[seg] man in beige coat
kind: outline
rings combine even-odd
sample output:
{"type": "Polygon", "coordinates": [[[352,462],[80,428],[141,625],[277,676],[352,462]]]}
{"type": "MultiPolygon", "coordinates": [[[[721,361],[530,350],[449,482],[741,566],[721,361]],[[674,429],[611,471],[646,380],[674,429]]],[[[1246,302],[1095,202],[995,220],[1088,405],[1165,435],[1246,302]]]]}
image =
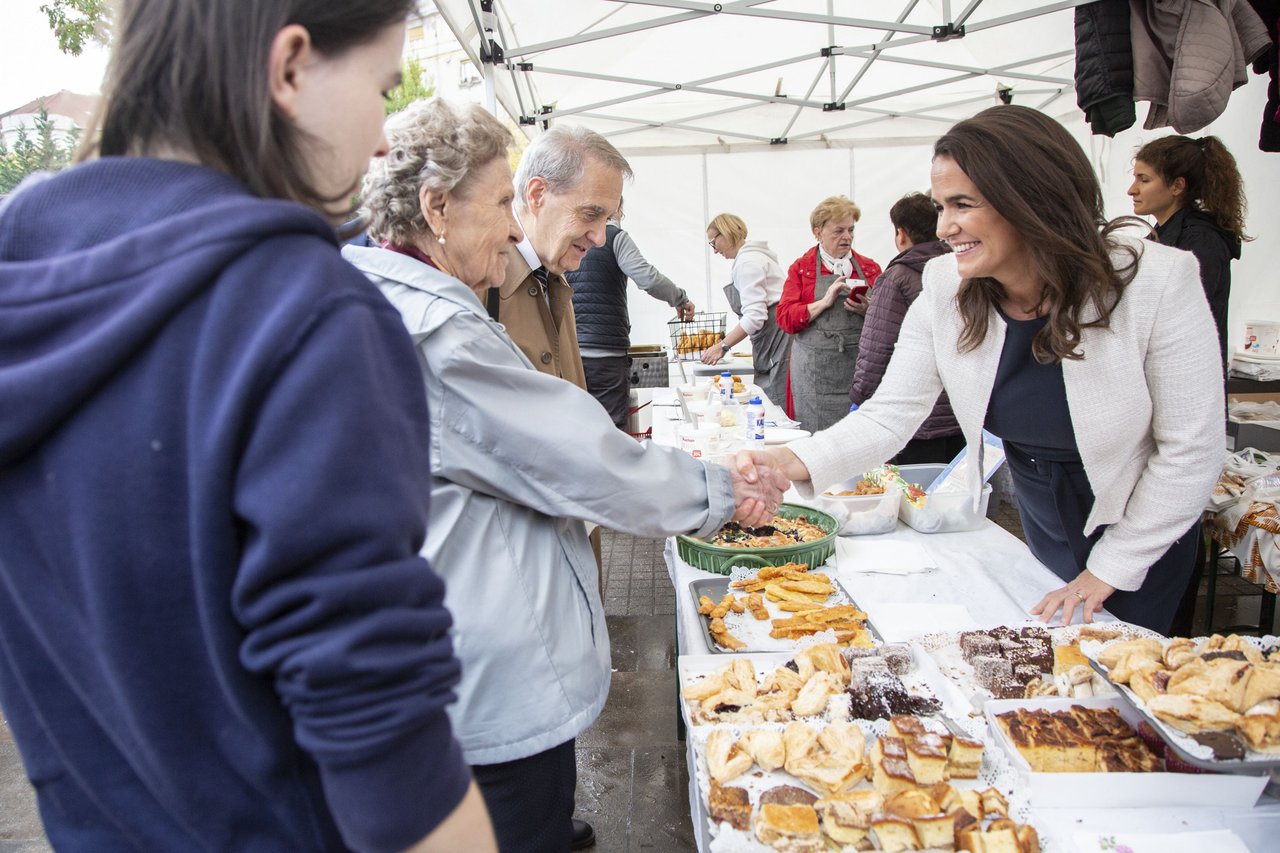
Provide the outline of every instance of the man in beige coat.
{"type": "MultiPolygon", "coordinates": [[[[505,326],[508,335],[539,371],[563,378],[586,390],[586,380],[577,339],[571,288],[562,274],[577,269],[588,250],[605,242],[607,220],[620,208],[623,180],[633,176],[627,160],[601,135],[582,127],[554,126],[537,137],[525,152],[514,177],[516,215],[525,234],[509,261],[503,286],[490,290],[487,305],[490,315],[505,326]]],[[[572,850],[584,849],[595,843],[592,826],[575,818],[572,850]]],[[[590,539],[598,565],[600,593],[604,596],[599,528],[591,530],[590,539]]]]}
{"type": "Polygon", "coordinates": [[[624,178],[632,177],[631,167],[619,152],[599,134],[581,127],[555,126],[538,136],[526,151],[515,174],[515,213],[526,236],[511,259],[504,284],[490,293],[489,310],[537,369],[586,387],[573,314],[572,291],[562,274],[577,269],[588,249],[604,243],[606,222],[620,205],[624,178]]]}

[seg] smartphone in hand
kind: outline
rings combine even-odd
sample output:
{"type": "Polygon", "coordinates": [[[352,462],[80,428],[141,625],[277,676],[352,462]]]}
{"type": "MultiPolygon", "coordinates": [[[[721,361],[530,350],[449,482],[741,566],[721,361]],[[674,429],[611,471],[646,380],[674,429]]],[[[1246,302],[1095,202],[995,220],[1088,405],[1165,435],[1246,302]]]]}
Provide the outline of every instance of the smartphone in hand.
{"type": "Polygon", "coordinates": [[[869,291],[869,287],[864,280],[855,280],[855,284],[849,289],[848,298],[855,301],[857,300],[869,291]]]}

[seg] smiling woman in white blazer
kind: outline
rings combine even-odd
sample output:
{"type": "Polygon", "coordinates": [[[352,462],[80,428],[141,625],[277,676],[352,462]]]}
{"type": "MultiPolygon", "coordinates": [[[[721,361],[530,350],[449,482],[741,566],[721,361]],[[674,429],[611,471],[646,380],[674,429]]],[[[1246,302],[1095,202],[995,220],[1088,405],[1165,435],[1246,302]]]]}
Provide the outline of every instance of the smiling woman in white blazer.
{"type": "MultiPolygon", "coordinates": [[[[1087,621],[1104,606],[1120,618],[1167,631],[1193,565],[1199,517],[1224,462],[1223,397],[1216,334],[1192,255],[1118,232],[1124,222],[1105,223],[1097,179],[1082,150],[1059,123],[1031,109],[1002,105],[958,124],[935,144],[932,174],[933,196],[940,211],[938,234],[956,250],[929,263],[924,272],[922,295],[909,311],[883,382],[871,400],[832,428],[773,452],[780,466],[805,492],[824,488],[892,457],[910,438],[945,389],[970,448],[980,452],[983,426],[1004,437],[1030,549],[1066,582],[1030,609],[1048,621],[1061,611],[1064,624],[1080,609],[1087,621]]],[[[974,466],[969,483],[976,501],[982,483],[974,466]]]]}

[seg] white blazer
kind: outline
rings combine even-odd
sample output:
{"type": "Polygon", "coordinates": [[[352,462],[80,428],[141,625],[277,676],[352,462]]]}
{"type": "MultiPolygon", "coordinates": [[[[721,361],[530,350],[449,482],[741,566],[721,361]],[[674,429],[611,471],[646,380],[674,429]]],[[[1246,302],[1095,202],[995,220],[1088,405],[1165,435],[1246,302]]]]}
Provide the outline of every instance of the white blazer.
{"type": "MultiPolygon", "coordinates": [[[[1119,590],[1140,588],[1149,568],[1199,516],[1221,472],[1225,456],[1223,385],[1217,335],[1200,282],[1197,263],[1190,253],[1131,237],[1117,238],[1140,253],[1139,270],[1112,313],[1109,328],[1082,328],[1081,359],[1062,361],[1067,400],[1081,459],[1096,499],[1083,533],[1108,525],[1083,568],[1119,590]]],[[[981,434],[1007,327],[993,308],[984,342],[964,353],[957,346],[963,324],[955,301],[960,279],[954,254],[932,260],[924,270],[922,294],[907,313],[896,348],[879,389],[859,410],[815,437],[788,445],[809,469],[811,482],[797,485],[805,496],[882,463],[904,446],[930,411],[939,392],[945,389],[969,447],[981,449],[981,434]]],[[[969,484],[977,501],[982,483],[973,465],[969,484]]],[[[1082,312],[1084,322],[1097,317],[1096,305],[1082,312]]],[[[1112,261],[1123,265],[1126,256],[1115,253],[1112,261]]]]}

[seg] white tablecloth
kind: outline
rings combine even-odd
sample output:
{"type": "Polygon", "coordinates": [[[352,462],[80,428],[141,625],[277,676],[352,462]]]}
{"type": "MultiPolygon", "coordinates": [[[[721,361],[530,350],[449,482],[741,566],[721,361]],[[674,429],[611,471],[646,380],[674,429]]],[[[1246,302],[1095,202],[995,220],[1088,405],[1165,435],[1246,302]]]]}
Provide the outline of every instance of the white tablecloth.
{"type": "MultiPolygon", "coordinates": [[[[839,572],[840,582],[883,633],[895,637],[915,634],[920,626],[903,604],[962,605],[979,628],[1030,620],[1028,611],[1045,593],[1063,584],[1059,578],[1033,558],[1023,542],[989,521],[980,530],[962,533],[920,534],[900,522],[894,532],[866,539],[923,544],[939,567],[937,571],[905,575],[839,572]]],[[[1032,821],[1055,853],[1069,853],[1076,849],[1071,837],[1077,832],[1163,833],[1228,828],[1237,833],[1253,853],[1280,850],[1280,800],[1265,793],[1257,806],[1250,808],[1053,809],[1037,803],[1032,809],[1032,821]]],[[[695,580],[716,576],[692,567],[678,558],[673,538],[665,546],[666,565],[676,591],[678,654],[705,654],[711,651],[688,584],[695,580]]],[[[706,852],[705,808],[693,778],[694,756],[689,750],[690,802],[700,851],[706,852]]],[[[656,409],[653,440],[673,445],[676,424],[657,413],[681,411],[677,407],[656,409]]],[[[953,606],[939,608],[953,626],[963,617],[953,606]]],[[[675,393],[666,388],[666,392],[663,402],[673,402],[675,393]]]]}

